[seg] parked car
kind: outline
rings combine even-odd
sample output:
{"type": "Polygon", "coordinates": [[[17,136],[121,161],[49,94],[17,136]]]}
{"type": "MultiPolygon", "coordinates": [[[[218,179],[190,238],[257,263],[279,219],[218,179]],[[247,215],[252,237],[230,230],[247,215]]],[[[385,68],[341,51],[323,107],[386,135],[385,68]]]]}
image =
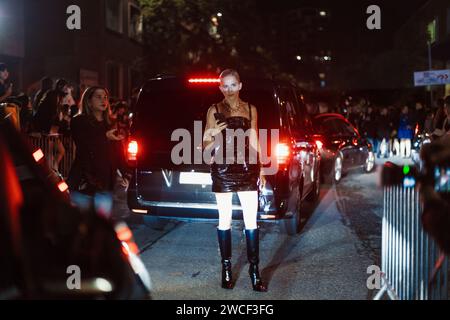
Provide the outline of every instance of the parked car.
{"type": "Polygon", "coordinates": [[[0,239],[2,246],[0,253],[0,299],[150,299],[150,277],[137,254],[137,249],[130,230],[123,222],[113,222],[100,215],[93,206],[94,198],[84,198],[85,205],[83,209],[74,205],[71,200],[66,183],[47,167],[42,149],[32,150],[24,138],[12,125],[9,120],[0,120],[0,239]]]}
{"type": "Polygon", "coordinates": [[[322,155],[321,170],[324,181],[338,183],[341,179],[343,175],[353,169],[361,168],[367,173],[373,170],[375,163],[374,153],[371,144],[364,138],[362,138],[357,129],[345,118],[341,114],[320,114],[314,117],[313,124],[316,136],[321,143],[321,157],[322,155]]]}
{"type": "MultiPolygon", "coordinates": [[[[175,164],[171,158],[171,150],[177,142],[172,141],[171,136],[175,129],[186,129],[195,137],[194,121],[200,121],[204,124],[208,108],[223,99],[218,87],[218,79],[203,79],[199,80],[182,77],[159,77],[146,82],[139,94],[131,130],[131,137],[128,149],[128,159],[133,171],[133,176],[128,189],[128,205],[133,212],[157,217],[184,218],[190,219],[195,218],[218,219],[215,195],[211,190],[210,166],[204,162],[197,164],[175,164]]],[[[295,234],[299,229],[301,210],[301,202],[307,199],[314,200],[318,197],[320,185],[319,174],[320,155],[317,147],[301,129],[300,116],[303,107],[298,103],[293,86],[287,83],[261,79],[243,79],[244,85],[240,95],[243,100],[255,105],[258,111],[258,129],[279,129],[279,140],[274,153],[269,148],[268,155],[279,165],[276,174],[266,176],[267,182],[266,187],[259,191],[259,220],[283,220],[282,225],[289,234],[295,234]]],[[[239,219],[243,217],[237,196],[233,196],[233,217],[239,219]]],[[[202,131],[193,145],[201,144],[202,131]]]]}

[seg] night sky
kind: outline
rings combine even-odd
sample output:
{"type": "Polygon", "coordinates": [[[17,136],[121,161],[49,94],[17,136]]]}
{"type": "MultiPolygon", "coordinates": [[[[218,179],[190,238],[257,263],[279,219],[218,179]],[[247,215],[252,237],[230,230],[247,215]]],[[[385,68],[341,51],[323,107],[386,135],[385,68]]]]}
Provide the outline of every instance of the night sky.
{"type": "Polygon", "coordinates": [[[314,1],[304,0],[285,0],[283,1],[270,1],[266,3],[266,9],[280,11],[309,6],[331,11],[330,31],[326,31],[332,33],[333,47],[349,52],[353,51],[371,53],[375,54],[381,51],[390,49],[392,45],[393,36],[395,32],[408,18],[412,13],[425,4],[428,0],[410,0],[406,1],[392,0],[342,0],[338,1],[330,0],[318,0],[314,1]],[[369,16],[366,12],[367,7],[372,4],[380,6],[381,10],[382,30],[369,31],[366,27],[366,21],[369,16]]]}

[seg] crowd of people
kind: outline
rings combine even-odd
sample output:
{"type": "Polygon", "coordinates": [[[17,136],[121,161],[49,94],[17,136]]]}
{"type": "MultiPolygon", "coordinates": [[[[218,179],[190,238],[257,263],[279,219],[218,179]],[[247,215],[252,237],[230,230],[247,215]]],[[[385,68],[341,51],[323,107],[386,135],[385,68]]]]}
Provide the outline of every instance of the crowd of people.
{"type": "MultiPolygon", "coordinates": [[[[48,139],[48,150],[47,160],[49,165],[55,172],[59,174],[59,164],[70,146],[65,145],[63,137],[71,137],[75,143],[76,149],[75,163],[82,164],[84,172],[79,171],[80,166],[72,166],[70,175],[75,183],[83,183],[72,177],[88,172],[99,161],[103,161],[103,167],[106,167],[105,163],[112,163],[115,168],[119,169],[124,168],[125,156],[125,144],[127,140],[131,123],[129,104],[125,101],[115,101],[110,97],[106,88],[98,87],[93,92],[91,88],[86,89],[78,99],[78,87],[71,84],[63,78],[55,81],[50,77],[42,78],[39,90],[30,97],[24,93],[17,93],[13,91],[13,86],[9,80],[9,72],[6,64],[0,62],[0,106],[11,117],[14,124],[20,131],[33,137],[48,139]],[[98,140],[93,133],[90,137],[89,132],[102,131],[103,126],[106,131],[98,140]],[[100,105],[104,109],[101,117],[96,117],[95,107],[100,105]],[[96,100],[99,93],[103,91],[104,101],[99,104],[96,100]],[[81,119],[88,119],[87,125],[76,125],[82,123],[81,119]],[[93,163],[86,163],[87,156],[89,156],[93,163]],[[113,152],[105,152],[110,148],[113,152]]],[[[102,189],[110,189],[110,181],[88,181],[93,185],[97,184],[102,189]]],[[[79,189],[78,184],[74,189],[79,189]]],[[[84,179],[84,183],[90,179],[84,179]]],[[[102,178],[107,179],[106,175],[102,178]]]]}
{"type": "MultiPolygon", "coordinates": [[[[82,94],[77,85],[73,85],[64,79],[59,79],[55,81],[50,77],[42,78],[39,90],[30,97],[23,93],[14,92],[13,84],[9,80],[9,72],[6,64],[0,62],[0,104],[12,119],[16,126],[23,132],[30,135],[40,137],[55,137],[51,142],[50,146],[51,152],[54,156],[50,157],[49,166],[58,173],[60,163],[65,154],[67,146],[57,137],[72,137],[76,145],[83,145],[76,137],[81,136],[89,140],[85,133],[96,130],[85,126],[78,126],[88,131],[80,133],[74,132],[74,121],[76,117],[89,119],[88,124],[95,126],[104,126],[100,122],[104,120],[106,125],[102,130],[109,133],[106,137],[111,143],[115,152],[119,157],[118,168],[125,160],[125,143],[129,134],[129,129],[131,124],[129,103],[125,101],[113,101],[109,95],[106,88],[98,87],[93,91],[86,90],[82,94]],[[104,95],[107,99],[103,104],[105,117],[100,117],[97,112],[91,112],[97,95],[104,95]]],[[[401,104],[385,106],[375,105],[367,98],[354,98],[347,96],[342,102],[333,106],[324,102],[306,102],[306,107],[309,114],[334,112],[342,114],[354,125],[362,136],[366,137],[373,146],[377,157],[386,157],[398,156],[406,158],[411,157],[411,152],[413,139],[419,134],[426,134],[435,139],[450,133],[450,96],[436,100],[433,107],[425,105],[423,101],[417,100],[410,104],[401,104]]],[[[131,103],[136,101],[138,90],[133,90],[131,103]]],[[[81,147],[82,152],[89,150],[81,147]]],[[[93,148],[88,151],[97,153],[93,148]]],[[[97,141],[100,147],[101,142],[97,141]]]]}
{"type": "Polygon", "coordinates": [[[355,99],[348,97],[334,108],[323,102],[315,103],[308,102],[306,105],[308,113],[312,115],[331,112],[339,113],[346,117],[348,121],[354,125],[361,135],[367,138],[372,145],[377,157],[382,157],[386,158],[394,156],[399,156],[405,158],[411,157],[412,142],[420,134],[426,134],[432,139],[436,139],[446,134],[450,134],[450,96],[436,100],[436,107],[425,106],[424,102],[417,100],[411,105],[405,104],[401,104],[386,106],[373,105],[368,99],[364,98],[355,99]]]}

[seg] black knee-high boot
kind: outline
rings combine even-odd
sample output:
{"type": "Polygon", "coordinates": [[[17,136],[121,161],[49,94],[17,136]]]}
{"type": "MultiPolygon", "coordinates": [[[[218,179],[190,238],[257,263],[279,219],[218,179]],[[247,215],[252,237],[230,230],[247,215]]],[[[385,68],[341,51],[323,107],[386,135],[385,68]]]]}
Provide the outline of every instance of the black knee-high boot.
{"type": "Polygon", "coordinates": [[[231,255],[232,251],[231,242],[231,229],[225,230],[221,230],[217,229],[218,235],[218,239],[220,250],[222,261],[221,259],[222,265],[222,288],[229,289],[233,289],[232,280],[232,276],[231,255]]]}
{"type": "Polygon", "coordinates": [[[250,264],[249,269],[249,273],[253,289],[253,290],[261,292],[266,292],[267,290],[266,285],[262,281],[260,276],[258,267],[259,259],[259,229],[251,229],[253,230],[246,229],[245,232],[246,236],[247,248],[247,254],[248,260],[250,264]]]}

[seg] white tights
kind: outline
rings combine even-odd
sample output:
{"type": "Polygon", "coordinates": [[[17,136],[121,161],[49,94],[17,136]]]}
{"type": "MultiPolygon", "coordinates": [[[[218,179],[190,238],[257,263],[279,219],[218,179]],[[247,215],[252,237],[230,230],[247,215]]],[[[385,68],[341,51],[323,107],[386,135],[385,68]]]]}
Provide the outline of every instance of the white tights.
{"type": "MultiPolygon", "coordinates": [[[[240,191],[242,192],[237,192],[241,205],[243,212],[243,216],[244,220],[245,228],[250,230],[257,229],[257,220],[258,200],[258,196],[257,191],[240,191]]],[[[219,214],[219,223],[218,230],[227,230],[231,228],[232,218],[232,197],[233,193],[215,193],[219,214]]]]}

